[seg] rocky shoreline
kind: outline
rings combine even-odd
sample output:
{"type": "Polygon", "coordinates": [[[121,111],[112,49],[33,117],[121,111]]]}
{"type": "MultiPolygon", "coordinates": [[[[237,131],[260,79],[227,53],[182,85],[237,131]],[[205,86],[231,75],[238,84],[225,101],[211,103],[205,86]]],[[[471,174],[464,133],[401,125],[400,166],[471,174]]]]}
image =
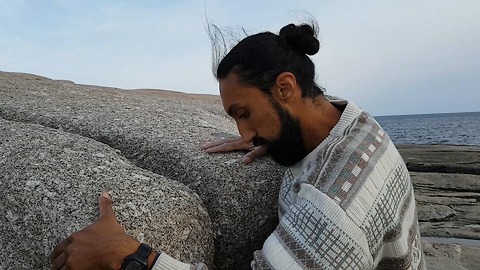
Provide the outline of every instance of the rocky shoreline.
{"type": "Polygon", "coordinates": [[[399,150],[406,163],[411,175],[418,207],[418,217],[424,244],[424,250],[427,256],[428,269],[477,269],[480,264],[480,220],[480,147],[468,146],[434,145],[397,145],[399,150]]]}
{"type": "MultiPolygon", "coordinates": [[[[80,85],[67,81],[59,81],[28,74],[0,72],[0,211],[7,214],[0,217],[1,239],[0,269],[48,269],[46,257],[55,242],[94,220],[97,214],[96,197],[102,189],[112,193],[119,218],[130,233],[181,259],[188,261],[204,260],[219,269],[246,269],[253,251],[260,248],[263,241],[276,225],[276,198],[283,169],[267,158],[263,158],[246,167],[240,163],[242,153],[207,155],[199,147],[200,143],[237,134],[234,123],[224,113],[218,96],[186,94],[159,90],[124,90],[105,87],[80,85]],[[20,244],[22,251],[14,255],[20,244]]],[[[480,147],[465,146],[419,145],[399,145],[398,147],[410,170],[415,190],[422,236],[430,237],[480,239],[480,147]]],[[[444,244],[423,240],[429,269],[478,269],[480,248],[462,244],[444,244]]]]}

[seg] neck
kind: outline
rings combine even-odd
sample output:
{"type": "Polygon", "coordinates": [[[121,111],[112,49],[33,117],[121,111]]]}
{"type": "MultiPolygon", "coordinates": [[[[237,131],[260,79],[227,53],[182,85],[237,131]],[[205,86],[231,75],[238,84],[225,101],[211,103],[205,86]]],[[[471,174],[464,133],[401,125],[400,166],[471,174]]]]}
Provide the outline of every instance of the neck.
{"type": "Polygon", "coordinates": [[[342,112],[334,106],[322,96],[312,99],[307,99],[303,100],[304,106],[302,106],[302,112],[300,112],[300,120],[305,147],[305,148],[309,153],[313,150],[324,140],[329,136],[330,132],[340,119],[342,112]]]}

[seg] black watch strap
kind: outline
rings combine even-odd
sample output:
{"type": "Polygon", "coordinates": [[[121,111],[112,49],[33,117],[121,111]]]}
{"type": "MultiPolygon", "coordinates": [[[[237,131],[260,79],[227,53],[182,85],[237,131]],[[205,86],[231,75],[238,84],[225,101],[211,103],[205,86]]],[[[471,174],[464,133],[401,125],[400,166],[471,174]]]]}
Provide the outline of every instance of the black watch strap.
{"type": "Polygon", "coordinates": [[[144,257],[148,259],[148,257],[150,254],[152,250],[152,248],[146,244],[142,242],[136,253],[142,257],[144,257]]]}
{"type": "Polygon", "coordinates": [[[146,244],[142,243],[136,252],[126,257],[120,269],[123,270],[147,270],[148,260],[148,258],[152,250],[152,248],[146,244]]]}

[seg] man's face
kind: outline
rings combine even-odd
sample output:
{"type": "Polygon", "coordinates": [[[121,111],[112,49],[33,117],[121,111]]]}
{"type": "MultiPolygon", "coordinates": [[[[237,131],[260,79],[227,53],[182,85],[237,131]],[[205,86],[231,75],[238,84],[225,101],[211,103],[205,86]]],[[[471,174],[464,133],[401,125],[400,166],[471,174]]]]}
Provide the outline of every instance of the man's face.
{"type": "Polygon", "coordinates": [[[305,148],[299,121],[286,110],[276,101],[272,97],[265,95],[259,88],[244,86],[238,82],[237,74],[231,73],[226,78],[220,81],[220,92],[223,105],[227,113],[236,121],[239,132],[245,142],[257,145],[268,145],[268,151],[276,162],[285,166],[290,166],[302,159],[308,154],[305,148]]]}
{"type": "Polygon", "coordinates": [[[268,151],[276,162],[285,166],[291,166],[293,165],[302,159],[308,154],[305,148],[300,124],[298,119],[293,117],[289,112],[281,107],[276,101],[272,100],[272,104],[280,118],[280,132],[279,136],[276,140],[270,141],[260,137],[253,140],[255,145],[268,145],[268,151]]]}

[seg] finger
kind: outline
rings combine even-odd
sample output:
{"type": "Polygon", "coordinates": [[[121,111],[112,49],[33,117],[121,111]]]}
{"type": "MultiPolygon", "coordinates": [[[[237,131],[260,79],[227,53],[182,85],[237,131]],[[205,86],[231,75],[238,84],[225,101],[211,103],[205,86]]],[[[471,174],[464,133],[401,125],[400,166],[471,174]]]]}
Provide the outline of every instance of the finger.
{"type": "Polygon", "coordinates": [[[63,253],[63,252],[70,242],[69,238],[65,239],[55,246],[55,247],[51,253],[49,258],[51,263],[61,254],[63,253]]]}
{"type": "Polygon", "coordinates": [[[114,212],[112,206],[112,201],[108,193],[107,192],[103,192],[99,199],[100,216],[104,216],[113,215],[114,217],[114,212]]]}
{"type": "Polygon", "coordinates": [[[66,264],[67,256],[66,254],[62,252],[62,253],[59,254],[55,259],[51,261],[51,268],[54,270],[62,269],[65,265],[66,264]]]}
{"type": "Polygon", "coordinates": [[[209,148],[205,150],[208,153],[225,152],[229,151],[229,149],[233,149],[234,148],[228,145],[230,144],[224,143],[223,144],[212,147],[209,148]]]}
{"type": "Polygon", "coordinates": [[[219,140],[206,143],[204,143],[201,147],[204,149],[220,145],[224,143],[234,141],[239,139],[237,138],[228,138],[224,139],[221,139],[219,140]]]}
{"type": "Polygon", "coordinates": [[[222,144],[205,150],[208,153],[222,152],[226,152],[238,150],[246,150],[250,148],[250,144],[247,144],[240,139],[240,140],[233,141],[229,142],[226,142],[222,144]]]}
{"type": "Polygon", "coordinates": [[[268,149],[268,146],[263,145],[261,146],[260,146],[246,154],[242,160],[242,161],[244,164],[248,164],[255,160],[256,159],[266,154],[268,149]]]}
{"type": "Polygon", "coordinates": [[[202,149],[206,149],[227,143],[235,141],[241,140],[241,138],[236,137],[234,138],[230,138],[222,139],[217,141],[207,142],[209,143],[204,143],[201,147],[202,149]]]}

